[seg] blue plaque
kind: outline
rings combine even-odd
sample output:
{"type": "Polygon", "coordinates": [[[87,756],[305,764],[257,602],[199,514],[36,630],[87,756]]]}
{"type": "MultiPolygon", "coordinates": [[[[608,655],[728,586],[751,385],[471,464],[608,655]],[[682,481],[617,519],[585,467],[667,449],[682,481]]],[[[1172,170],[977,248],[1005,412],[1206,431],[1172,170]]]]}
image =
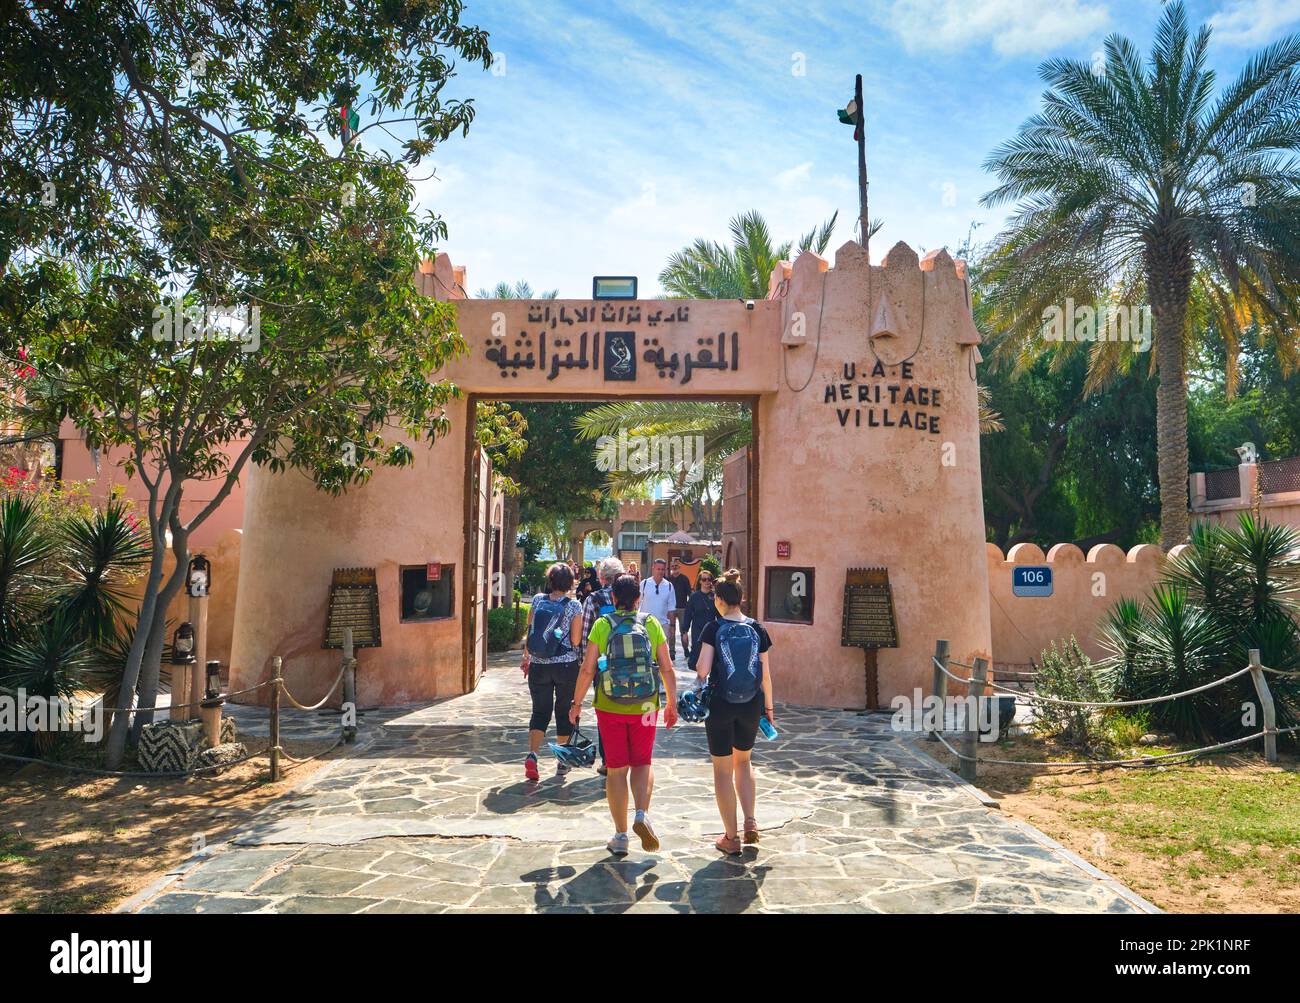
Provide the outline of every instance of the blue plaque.
{"type": "Polygon", "coordinates": [[[1013,595],[1020,597],[1049,597],[1053,595],[1053,576],[1051,567],[1043,566],[1018,566],[1013,569],[1013,595]]]}

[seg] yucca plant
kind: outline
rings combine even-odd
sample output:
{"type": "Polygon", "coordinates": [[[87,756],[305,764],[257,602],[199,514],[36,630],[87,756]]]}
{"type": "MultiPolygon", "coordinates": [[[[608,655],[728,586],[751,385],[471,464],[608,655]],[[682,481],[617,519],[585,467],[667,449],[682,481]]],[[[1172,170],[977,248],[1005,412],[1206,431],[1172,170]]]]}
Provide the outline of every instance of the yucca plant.
{"type": "MultiPolygon", "coordinates": [[[[0,688],[42,698],[71,700],[79,689],[111,689],[114,674],[120,679],[125,660],[121,639],[131,624],[126,585],[147,559],[149,552],[124,503],[116,498],[100,509],[83,512],[64,509],[51,500],[16,494],[0,499],[0,688]]],[[[54,736],[44,732],[36,748],[47,751],[54,736]]]]}
{"type": "Polygon", "coordinates": [[[120,634],[120,625],[127,615],[127,583],[130,577],[143,569],[149,557],[149,548],[142,534],[131,520],[126,505],[115,500],[88,515],[75,515],[62,528],[66,584],[61,599],[61,605],[73,618],[89,642],[96,645],[110,644],[120,634]]]}
{"type": "MultiPolygon", "coordinates": [[[[48,701],[73,699],[83,672],[93,664],[92,651],[75,616],[65,608],[56,607],[39,623],[18,635],[0,648],[0,679],[8,689],[23,691],[27,697],[40,697],[48,701]]],[[[47,720],[48,730],[26,735],[28,748],[44,752],[53,746],[59,725],[47,720]]],[[[66,717],[61,714],[62,723],[66,725],[66,717]]]]}
{"type": "Polygon", "coordinates": [[[26,496],[14,494],[0,500],[0,646],[15,638],[28,625],[36,621],[52,596],[57,580],[49,573],[48,564],[58,551],[58,541],[43,522],[35,500],[26,496]]]}
{"type": "Polygon", "coordinates": [[[1099,643],[1108,654],[1101,666],[1109,687],[1117,700],[1134,699],[1138,683],[1142,631],[1146,624],[1147,612],[1142,602],[1129,598],[1122,598],[1106,615],[1099,627],[1099,643]]]}
{"type": "MultiPolygon", "coordinates": [[[[1228,651],[1230,637],[1212,615],[1190,601],[1187,591],[1177,585],[1161,584],[1153,590],[1148,614],[1137,635],[1142,652],[1137,662],[1136,694],[1139,698],[1167,695],[1192,689],[1214,678],[1228,651]]],[[[1150,706],[1153,724],[1184,739],[1201,741],[1214,738],[1224,719],[1228,688],[1221,688],[1150,706]]]]}

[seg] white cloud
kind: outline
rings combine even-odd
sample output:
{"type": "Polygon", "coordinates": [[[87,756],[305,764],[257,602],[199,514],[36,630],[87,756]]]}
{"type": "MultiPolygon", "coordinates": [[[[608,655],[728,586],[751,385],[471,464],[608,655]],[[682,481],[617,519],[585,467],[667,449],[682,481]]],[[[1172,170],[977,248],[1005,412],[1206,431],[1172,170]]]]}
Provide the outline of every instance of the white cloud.
{"type": "Polygon", "coordinates": [[[788,190],[806,185],[810,180],[813,161],[807,161],[779,173],[775,177],[775,184],[782,190],[788,190]]]}
{"type": "Polygon", "coordinates": [[[1276,39],[1281,29],[1300,20],[1300,0],[1229,0],[1228,4],[1209,18],[1209,22],[1214,32],[1214,40],[1231,45],[1246,46],[1264,45],[1276,39]]]}
{"type": "Polygon", "coordinates": [[[1001,55],[1045,54],[1061,46],[1089,36],[1105,28],[1110,20],[1108,6],[1086,0],[1056,0],[1048,4],[1040,0],[987,0],[974,4],[956,0],[893,0],[884,19],[896,32],[909,50],[935,49],[958,50],[975,44],[988,43],[1001,55]]]}

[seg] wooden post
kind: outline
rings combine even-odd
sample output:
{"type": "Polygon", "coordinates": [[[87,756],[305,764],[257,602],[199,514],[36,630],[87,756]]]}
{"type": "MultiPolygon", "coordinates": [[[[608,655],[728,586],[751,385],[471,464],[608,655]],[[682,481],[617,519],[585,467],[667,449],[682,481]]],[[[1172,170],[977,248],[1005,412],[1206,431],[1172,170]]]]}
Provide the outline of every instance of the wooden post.
{"type": "Polygon", "coordinates": [[[1273,764],[1278,761],[1276,708],[1261,664],[1259,649],[1250,649],[1249,654],[1251,678],[1255,686],[1261,707],[1265,734],[1264,739],[1265,760],[1273,764]]]}
{"type": "Polygon", "coordinates": [[[215,747],[220,744],[221,727],[223,714],[220,693],[210,703],[207,699],[206,682],[208,674],[207,669],[219,669],[219,662],[213,659],[205,668],[205,688],[204,697],[199,709],[199,715],[203,723],[205,737],[210,747],[215,747]]]}
{"type": "Polygon", "coordinates": [[[875,711],[879,709],[878,662],[878,651],[874,648],[864,648],[866,701],[866,710],[875,711]]]}
{"type": "Polygon", "coordinates": [[[280,656],[275,656],[272,660],[273,678],[270,697],[269,741],[270,745],[270,782],[277,782],[280,778],[279,745],[280,741],[279,714],[282,679],[281,675],[282,665],[282,660],[280,656]]]}
{"type": "Polygon", "coordinates": [[[356,724],[356,673],[357,661],[354,654],[353,632],[351,626],[344,629],[344,668],[342,702],[344,716],[351,714],[353,723],[349,725],[345,723],[342,730],[344,741],[350,743],[355,741],[357,731],[356,724]]]}
{"type": "MultiPolygon", "coordinates": [[[[206,596],[190,596],[189,601],[189,619],[195,630],[194,664],[189,668],[189,691],[188,702],[197,703],[204,698],[206,682],[205,677],[207,633],[208,600],[206,596]]],[[[188,719],[200,717],[200,710],[197,706],[189,708],[184,717],[188,719]]]]}
{"type": "Polygon", "coordinates": [[[984,692],[988,669],[988,660],[981,658],[975,658],[972,681],[968,686],[966,705],[965,731],[963,737],[962,752],[965,757],[960,764],[960,774],[964,780],[974,783],[977,779],[977,760],[979,736],[979,701],[984,692]]]}
{"type": "MultiPolygon", "coordinates": [[[[945,725],[946,698],[947,688],[947,677],[943,670],[932,662],[932,694],[938,698],[939,712],[938,731],[933,730],[928,733],[928,741],[938,741],[938,732],[944,731],[945,725]]],[[[936,645],[934,659],[947,669],[949,661],[950,642],[945,639],[938,639],[936,645]]]]}
{"type": "Polygon", "coordinates": [[[185,706],[192,701],[189,694],[191,674],[184,665],[171,665],[171,696],[169,714],[169,719],[173,721],[186,721],[188,713],[194,709],[185,706]]]}

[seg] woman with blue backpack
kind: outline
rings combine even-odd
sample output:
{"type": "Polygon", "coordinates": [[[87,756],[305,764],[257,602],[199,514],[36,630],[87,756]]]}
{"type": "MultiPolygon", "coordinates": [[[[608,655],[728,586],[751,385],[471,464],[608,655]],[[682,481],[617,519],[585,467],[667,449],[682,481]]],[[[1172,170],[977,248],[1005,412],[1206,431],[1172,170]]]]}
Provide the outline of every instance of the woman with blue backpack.
{"type": "Polygon", "coordinates": [[[662,701],[665,726],[671,728],[677,721],[676,683],[664,627],[652,616],[638,612],[642,589],[636,577],[622,575],[611,586],[615,609],[599,617],[593,624],[569,715],[576,726],[587,690],[596,679],[594,706],[606,765],[606,798],[616,831],[607,845],[611,853],[623,857],[628,851],[627,811],[630,785],[635,811],[633,831],[640,837],[643,849],[653,853],[660,845],[648,813],[653,786],[652,757],[662,688],[667,692],[662,701]]]}
{"type": "Polygon", "coordinates": [[[704,722],[714,775],[715,795],[725,831],[715,844],[719,851],[732,855],[742,853],[742,835],[737,826],[737,800],[744,812],[743,844],[752,845],[760,842],[755,812],[756,795],[751,756],[762,718],[774,722],[772,677],[767,656],[772,641],[762,625],[739,610],[743,595],[739,571],[732,569],[714,586],[714,602],[720,618],[706,625],[699,639],[699,653],[695,668],[701,682],[709,686],[708,715],[704,722]]]}
{"type": "MultiPolygon", "coordinates": [[[[521,670],[528,684],[532,703],[532,713],[529,726],[529,751],[525,761],[525,777],[535,783],[539,778],[537,755],[553,714],[557,733],[557,744],[566,745],[572,732],[569,712],[578,676],[582,621],[582,606],[570,594],[574,584],[573,571],[564,563],[554,563],[547,571],[547,592],[539,593],[531,599],[521,670]]],[[[570,769],[566,762],[558,760],[557,775],[564,775],[570,769]]]]}

